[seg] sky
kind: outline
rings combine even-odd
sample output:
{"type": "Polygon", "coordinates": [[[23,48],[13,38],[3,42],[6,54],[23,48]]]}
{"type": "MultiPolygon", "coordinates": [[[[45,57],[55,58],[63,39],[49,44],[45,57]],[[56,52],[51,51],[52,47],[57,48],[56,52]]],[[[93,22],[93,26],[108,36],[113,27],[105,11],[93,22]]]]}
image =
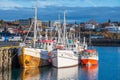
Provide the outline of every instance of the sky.
{"type": "MultiPolygon", "coordinates": [[[[111,19],[113,21],[120,21],[120,16],[119,18],[120,12],[120,0],[38,0],[38,8],[39,6],[38,13],[38,19],[46,21],[51,20],[58,20],[58,15],[62,16],[61,17],[62,20],[63,18],[63,13],[66,9],[67,11],[67,21],[75,21],[75,20],[80,22],[84,21],[88,21],[92,19],[94,19],[100,22],[103,22],[109,20],[107,19],[111,19]]],[[[37,0],[0,0],[0,19],[7,20],[15,20],[24,19],[33,18],[34,16],[34,11],[33,7],[35,7],[36,1],[37,0]]]]}
{"type": "MultiPolygon", "coordinates": [[[[44,8],[53,6],[58,7],[64,6],[67,7],[120,7],[120,0],[38,0],[38,4],[40,8],[44,8]]],[[[5,10],[19,8],[24,8],[22,7],[26,8],[24,7],[28,8],[31,8],[35,6],[35,4],[36,0],[1,0],[0,3],[0,9],[5,10]]]]}

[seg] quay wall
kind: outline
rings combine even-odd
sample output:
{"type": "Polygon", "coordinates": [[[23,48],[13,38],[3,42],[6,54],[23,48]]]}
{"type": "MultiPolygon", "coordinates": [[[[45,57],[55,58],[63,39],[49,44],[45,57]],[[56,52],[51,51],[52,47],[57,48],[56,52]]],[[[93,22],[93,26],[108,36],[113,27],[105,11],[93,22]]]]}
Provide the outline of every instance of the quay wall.
{"type": "Polygon", "coordinates": [[[17,68],[20,67],[19,64],[18,59],[17,55],[18,57],[17,53],[18,49],[17,47],[1,47],[0,50],[0,80],[11,80],[12,70],[13,68],[17,68]]]}
{"type": "MultiPolygon", "coordinates": [[[[120,46],[120,39],[93,39],[91,40],[91,44],[92,46],[120,46]]],[[[87,43],[89,43],[89,41],[87,40],[87,43]]],[[[88,45],[89,45],[89,44],[88,45]]]]}
{"type": "Polygon", "coordinates": [[[17,52],[18,54],[18,48],[12,47],[1,47],[0,50],[0,72],[9,71],[13,68],[16,67],[16,68],[19,67],[19,63],[18,59],[17,55],[18,57],[17,52]]]}

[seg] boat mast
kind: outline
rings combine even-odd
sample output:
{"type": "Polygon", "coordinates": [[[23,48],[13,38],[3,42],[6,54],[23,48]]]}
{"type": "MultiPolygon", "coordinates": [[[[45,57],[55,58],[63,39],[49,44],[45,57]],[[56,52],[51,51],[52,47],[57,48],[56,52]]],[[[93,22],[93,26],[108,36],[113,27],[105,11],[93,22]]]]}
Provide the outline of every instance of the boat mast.
{"type": "Polygon", "coordinates": [[[79,26],[79,40],[81,43],[81,33],[80,35],[81,30],[81,26],[79,26]]]}
{"type": "Polygon", "coordinates": [[[89,28],[89,45],[91,48],[91,32],[89,28]]]}
{"type": "Polygon", "coordinates": [[[63,39],[63,43],[65,46],[66,40],[65,42],[66,36],[66,11],[64,11],[64,26],[63,39]]]}
{"type": "Polygon", "coordinates": [[[35,12],[34,17],[34,38],[33,42],[34,40],[33,46],[35,49],[36,38],[37,32],[36,27],[37,29],[37,11],[38,3],[37,5],[38,1],[39,0],[36,0],[35,12]]]}
{"type": "Polygon", "coordinates": [[[61,41],[61,34],[60,36],[61,32],[60,30],[61,28],[61,24],[60,19],[60,15],[58,15],[58,21],[59,19],[58,24],[58,28],[57,26],[58,30],[58,43],[62,42],[61,41]]]}

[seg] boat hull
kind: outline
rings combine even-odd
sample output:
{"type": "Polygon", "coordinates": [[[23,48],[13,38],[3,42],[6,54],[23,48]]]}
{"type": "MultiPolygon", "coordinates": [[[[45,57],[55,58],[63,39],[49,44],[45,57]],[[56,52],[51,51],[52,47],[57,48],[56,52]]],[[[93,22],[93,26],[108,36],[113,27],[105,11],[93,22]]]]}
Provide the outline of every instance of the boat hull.
{"type": "Polygon", "coordinates": [[[81,61],[81,64],[86,65],[93,65],[98,64],[98,60],[94,59],[81,59],[80,63],[81,61]]]}
{"type": "Polygon", "coordinates": [[[63,50],[57,50],[53,52],[52,55],[52,64],[54,67],[61,68],[70,67],[78,65],[78,56],[73,53],[73,51],[63,50]]]}
{"type": "Polygon", "coordinates": [[[21,67],[26,68],[31,68],[45,66],[49,64],[48,59],[48,55],[46,54],[42,55],[41,52],[43,50],[31,48],[26,48],[22,47],[24,48],[20,48],[18,52],[20,54],[18,54],[20,65],[21,67]]]}
{"type": "Polygon", "coordinates": [[[82,64],[89,65],[93,65],[98,64],[98,52],[96,50],[92,49],[87,49],[89,50],[84,50],[79,57],[80,59],[80,63],[82,64]]]}

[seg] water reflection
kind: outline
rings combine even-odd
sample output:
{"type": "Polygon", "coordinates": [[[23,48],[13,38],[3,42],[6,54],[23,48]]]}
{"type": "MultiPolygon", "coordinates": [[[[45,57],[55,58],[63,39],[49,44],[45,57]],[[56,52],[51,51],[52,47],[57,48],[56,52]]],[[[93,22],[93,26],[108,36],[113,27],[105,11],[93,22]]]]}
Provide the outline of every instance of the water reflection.
{"type": "Polygon", "coordinates": [[[40,80],[40,71],[37,67],[36,69],[34,68],[31,68],[27,69],[23,69],[20,76],[21,76],[21,80],[40,80]]]}
{"type": "MultiPolygon", "coordinates": [[[[39,68],[31,69],[33,68],[29,69],[21,69],[12,71],[12,76],[11,80],[98,80],[98,65],[93,65],[95,66],[79,66],[79,69],[78,66],[74,67],[66,68],[62,68],[58,69],[53,67],[47,67],[39,68]]],[[[11,79],[6,79],[9,80],[11,79]]]]}
{"type": "MultiPolygon", "coordinates": [[[[53,67],[41,68],[39,70],[39,78],[37,79],[42,80],[55,80],[59,79],[64,80],[66,79],[64,78],[69,78],[66,80],[112,80],[110,79],[116,80],[120,80],[120,75],[119,77],[120,71],[120,55],[118,51],[115,51],[119,49],[119,47],[97,47],[97,49],[99,53],[99,67],[98,65],[96,66],[87,67],[83,66],[84,67],[79,66],[78,70],[78,72],[76,68],[74,69],[69,69],[68,67],[68,71],[66,67],[65,72],[63,68],[62,70],[60,69],[54,69],[53,67]],[[77,77],[71,77],[71,75],[69,74],[68,73],[74,73],[73,75],[76,74],[75,76],[77,77]],[[70,78],[76,78],[74,79],[68,79],[70,78]],[[67,74],[70,76],[67,77],[67,74]]],[[[23,70],[21,69],[16,69],[12,70],[12,77],[10,76],[11,74],[11,72],[7,72],[3,73],[3,71],[0,75],[0,80],[21,80],[23,76],[22,77],[23,70]]],[[[36,77],[35,75],[31,77],[36,77]]],[[[35,80],[34,78],[33,80],[35,80]]]]}
{"type": "Polygon", "coordinates": [[[82,69],[78,71],[80,71],[79,74],[79,79],[82,80],[98,80],[98,65],[95,65],[91,66],[80,66],[82,67],[78,69],[82,69]]]}
{"type": "Polygon", "coordinates": [[[11,80],[11,70],[2,70],[4,71],[0,71],[0,80],[11,80]]]}
{"type": "Polygon", "coordinates": [[[31,69],[33,68],[29,69],[20,69],[20,71],[18,72],[14,72],[19,70],[13,70],[15,71],[11,73],[13,73],[12,78],[11,80],[78,80],[78,67],[63,68],[58,69],[53,67],[45,67],[43,68],[39,68],[31,69]],[[15,74],[18,75],[15,73],[19,73],[19,76],[15,76],[15,74]]]}
{"type": "Polygon", "coordinates": [[[78,80],[78,66],[75,67],[65,68],[56,69],[58,68],[52,68],[52,77],[53,77],[55,78],[50,80],[78,80]]]}
{"type": "Polygon", "coordinates": [[[45,68],[33,68],[25,69],[21,69],[20,75],[19,76],[17,80],[50,80],[52,79],[48,79],[52,77],[49,76],[51,76],[50,72],[51,74],[51,68],[47,67],[43,67],[45,68]]]}

